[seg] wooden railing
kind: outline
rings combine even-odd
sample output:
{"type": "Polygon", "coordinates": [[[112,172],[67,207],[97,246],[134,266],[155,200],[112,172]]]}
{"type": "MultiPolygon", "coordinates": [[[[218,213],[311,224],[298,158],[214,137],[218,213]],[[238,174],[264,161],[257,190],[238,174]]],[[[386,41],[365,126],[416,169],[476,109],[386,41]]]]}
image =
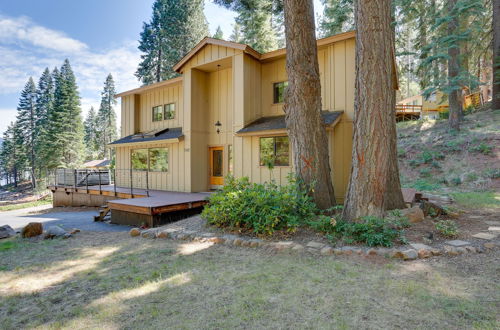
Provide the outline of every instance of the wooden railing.
{"type": "Polygon", "coordinates": [[[422,105],[396,105],[395,111],[398,113],[412,113],[421,112],[422,110],[422,105]]]}

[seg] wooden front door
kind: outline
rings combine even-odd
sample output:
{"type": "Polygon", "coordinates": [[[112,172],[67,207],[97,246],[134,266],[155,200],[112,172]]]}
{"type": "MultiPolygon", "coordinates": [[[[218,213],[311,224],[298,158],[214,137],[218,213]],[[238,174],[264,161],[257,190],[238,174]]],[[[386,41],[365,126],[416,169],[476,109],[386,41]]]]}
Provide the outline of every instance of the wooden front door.
{"type": "Polygon", "coordinates": [[[209,164],[210,168],[209,181],[210,186],[222,186],[224,181],[223,176],[223,147],[209,147],[209,164]]]}

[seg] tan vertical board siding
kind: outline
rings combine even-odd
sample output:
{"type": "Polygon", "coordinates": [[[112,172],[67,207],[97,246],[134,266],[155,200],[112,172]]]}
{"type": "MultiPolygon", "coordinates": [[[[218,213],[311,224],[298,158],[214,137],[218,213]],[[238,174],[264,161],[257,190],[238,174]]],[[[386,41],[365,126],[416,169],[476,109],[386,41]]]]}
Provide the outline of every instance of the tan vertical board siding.
{"type": "Polygon", "coordinates": [[[140,105],[140,122],[139,131],[144,132],[166,128],[182,127],[184,120],[184,113],[183,90],[182,84],[179,83],[173,86],[160,87],[143,93],[139,96],[141,100],[140,105]],[[153,122],[152,117],[152,108],[156,106],[162,106],[170,103],[175,103],[175,115],[174,119],[165,120],[153,122]]]}
{"type": "MultiPolygon", "coordinates": [[[[132,134],[138,130],[144,131],[166,127],[183,127],[184,142],[169,145],[170,161],[169,174],[153,173],[151,182],[156,189],[188,191],[203,191],[208,189],[209,166],[208,161],[208,146],[224,146],[224,173],[227,174],[228,145],[233,145],[234,176],[238,177],[247,176],[254,182],[264,182],[272,179],[281,184],[286,183],[286,177],[293,167],[276,167],[270,172],[268,168],[259,166],[259,137],[236,137],[233,133],[261,116],[283,115],[282,104],[273,104],[273,83],[287,80],[284,57],[268,63],[261,63],[239,50],[215,45],[207,45],[202,49],[189,61],[183,66],[183,82],[176,85],[161,87],[141,93],[140,97],[126,96],[122,98],[122,136],[132,134]],[[176,119],[152,123],[152,106],[176,102],[176,119]],[[195,69],[201,66],[231,56],[232,67],[218,72],[206,72],[195,69]],[[218,119],[222,123],[221,133],[217,135],[215,123],[218,119]]],[[[350,172],[350,166],[352,131],[352,122],[354,111],[354,71],[355,45],[354,38],[324,46],[319,50],[318,54],[322,92],[322,106],[324,110],[341,110],[345,112],[335,129],[328,132],[330,163],[332,168],[337,199],[342,202],[350,172]]],[[[117,148],[117,168],[130,168],[130,147],[117,148]]]]}
{"type": "MultiPolygon", "coordinates": [[[[148,172],[149,189],[156,190],[188,191],[185,182],[184,177],[180,175],[183,171],[184,157],[184,141],[169,144],[163,143],[152,143],[133,146],[117,147],[116,169],[116,178],[117,186],[124,187],[130,187],[131,152],[133,149],[150,148],[168,148],[169,156],[168,172],[148,172]]],[[[134,188],[146,189],[148,187],[146,181],[146,171],[133,171],[132,179],[134,188]]]]}

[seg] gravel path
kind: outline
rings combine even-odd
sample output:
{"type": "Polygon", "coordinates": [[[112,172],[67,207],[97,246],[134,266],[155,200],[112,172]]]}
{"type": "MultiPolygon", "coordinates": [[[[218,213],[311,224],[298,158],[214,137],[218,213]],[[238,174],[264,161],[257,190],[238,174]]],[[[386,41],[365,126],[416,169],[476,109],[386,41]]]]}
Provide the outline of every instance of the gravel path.
{"type": "Polygon", "coordinates": [[[43,207],[39,207],[5,212],[0,212],[0,226],[9,225],[14,229],[19,230],[30,222],[41,222],[46,227],[52,225],[58,225],[68,230],[73,228],[77,228],[83,231],[100,232],[115,232],[128,231],[131,227],[127,226],[117,225],[100,222],[94,222],[93,219],[94,215],[99,215],[96,210],[86,211],[57,211],[40,214],[33,214],[33,212],[38,212],[47,209],[47,205],[43,207]]]}

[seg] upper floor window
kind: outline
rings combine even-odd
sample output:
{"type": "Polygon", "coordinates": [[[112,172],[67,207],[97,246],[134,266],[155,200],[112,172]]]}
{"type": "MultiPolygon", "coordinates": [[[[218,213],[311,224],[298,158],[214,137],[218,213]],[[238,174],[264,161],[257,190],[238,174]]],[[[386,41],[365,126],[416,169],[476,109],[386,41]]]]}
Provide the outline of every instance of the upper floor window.
{"type": "Polygon", "coordinates": [[[164,107],[164,119],[166,120],[170,119],[174,119],[175,117],[175,103],[169,103],[171,104],[166,104],[164,107]]]}
{"type": "Polygon", "coordinates": [[[156,106],[152,108],[152,118],[153,122],[158,121],[164,120],[163,119],[163,106],[156,106]]]}
{"type": "Polygon", "coordinates": [[[284,97],[285,91],[288,85],[288,81],[283,81],[285,82],[281,82],[275,83],[273,85],[273,103],[277,104],[278,103],[283,103],[284,101],[284,97]]]}
{"type": "Polygon", "coordinates": [[[289,141],[287,136],[278,136],[276,137],[260,137],[260,166],[266,166],[270,165],[275,166],[289,166],[289,141]]]}

